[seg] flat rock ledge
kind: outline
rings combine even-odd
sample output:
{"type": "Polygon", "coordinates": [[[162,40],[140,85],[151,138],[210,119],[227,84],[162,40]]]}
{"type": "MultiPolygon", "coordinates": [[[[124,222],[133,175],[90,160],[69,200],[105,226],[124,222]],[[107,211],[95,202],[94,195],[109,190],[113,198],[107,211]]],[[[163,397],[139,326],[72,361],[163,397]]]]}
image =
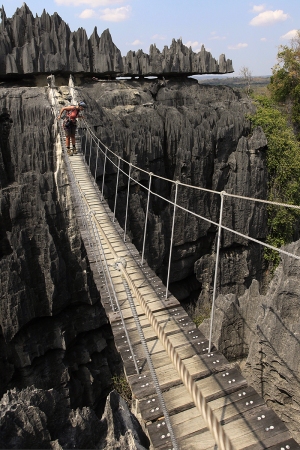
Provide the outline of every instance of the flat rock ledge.
{"type": "Polygon", "coordinates": [[[96,27],[88,40],[85,29],[81,28],[73,32],[57,13],[50,15],[44,10],[41,16],[34,17],[27,5],[24,2],[22,7],[17,9],[12,18],[7,18],[3,6],[1,10],[0,39],[0,77],[46,73],[89,73],[94,75],[111,77],[120,76],[170,76],[202,74],[212,73],[221,74],[233,72],[232,61],[226,59],[224,54],[220,55],[218,62],[202,45],[201,51],[196,53],[182,43],[180,38],[177,42],[174,38],[170,47],[165,46],[162,52],[156,48],[155,44],[151,45],[148,55],[141,50],[128,52],[126,56],[122,56],[120,51],[113,42],[109,30],[105,30],[99,38],[96,27]]]}

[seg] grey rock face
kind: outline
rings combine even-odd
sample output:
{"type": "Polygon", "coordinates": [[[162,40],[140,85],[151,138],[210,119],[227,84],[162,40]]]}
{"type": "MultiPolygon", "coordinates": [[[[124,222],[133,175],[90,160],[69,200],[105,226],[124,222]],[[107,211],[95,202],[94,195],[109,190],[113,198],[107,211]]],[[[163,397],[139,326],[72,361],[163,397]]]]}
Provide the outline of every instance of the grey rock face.
{"type": "MultiPolygon", "coordinates": [[[[46,413],[34,410],[34,434],[39,436],[39,447],[48,444],[57,449],[72,442],[87,449],[88,442],[79,440],[79,428],[93,426],[95,415],[89,407],[97,409],[110,387],[111,370],[118,364],[107,323],[78,232],[67,179],[57,143],[56,125],[44,88],[8,88],[4,83],[0,88],[0,111],[6,107],[10,115],[4,117],[6,138],[0,141],[2,159],[1,170],[5,175],[1,191],[0,242],[1,255],[0,262],[0,311],[1,327],[0,348],[2,393],[13,386],[22,389],[32,385],[44,391],[54,388],[72,410],[68,416],[73,425],[64,432],[67,440],[63,443],[44,423],[49,419],[46,413]]],[[[81,97],[88,103],[87,118],[103,141],[126,160],[165,177],[204,187],[263,197],[266,192],[264,157],[265,137],[259,129],[250,134],[250,126],[244,115],[253,109],[249,102],[243,102],[232,89],[200,86],[195,80],[154,82],[116,82],[90,83],[79,89],[81,97]]],[[[198,274],[200,282],[194,279],[194,264],[203,257],[202,263],[215,248],[216,228],[208,222],[191,219],[182,211],[177,210],[171,278],[172,283],[184,280],[187,292],[195,286],[203,291],[203,302],[210,289],[210,273],[198,274]]],[[[165,280],[170,243],[170,233],[173,209],[156,197],[151,202],[146,255],[151,264],[165,280]]],[[[243,269],[221,279],[219,290],[226,290],[229,284],[240,284],[236,292],[241,292],[259,272],[259,255],[245,242],[238,238],[224,235],[222,246],[223,258],[244,259],[243,269]]],[[[261,237],[265,236],[264,209],[248,207],[246,220],[242,213],[244,206],[228,202],[223,221],[261,237]]],[[[137,246],[141,248],[147,196],[147,192],[135,183],[130,186],[130,202],[128,230],[137,246]]],[[[186,187],[179,190],[178,203],[218,222],[219,203],[207,194],[191,194],[186,187]]],[[[117,170],[109,163],[106,168],[105,195],[113,206],[117,170]]],[[[124,224],[127,178],[120,176],[117,218],[124,224]]],[[[152,187],[156,193],[174,199],[174,190],[167,181],[154,179],[152,187]]],[[[123,447],[137,446],[134,434],[120,433],[123,447]]],[[[143,185],[148,186],[148,175],[134,170],[134,175],[143,185]]],[[[103,167],[100,160],[97,171],[99,185],[102,180],[103,167]]],[[[121,428],[126,429],[126,419],[119,419],[121,428]]],[[[24,424],[28,415],[22,409],[24,424]]],[[[93,155],[92,170],[96,169],[93,155]]]]}
{"type": "Polygon", "coordinates": [[[2,21],[0,28],[0,76],[46,73],[89,73],[114,76],[118,75],[141,76],[166,74],[171,75],[183,74],[188,75],[199,73],[224,73],[233,72],[232,62],[221,55],[218,63],[203,47],[199,53],[194,53],[191,48],[184,46],[180,40],[172,42],[170,48],[165,47],[162,53],[157,49],[155,45],[151,46],[149,56],[141,51],[131,52],[122,58],[120,51],[113,43],[109,30],[105,30],[99,38],[96,27],[88,40],[85,30],[80,28],[75,32],[71,32],[69,26],[55,13],[51,16],[44,10],[41,17],[34,17],[25,3],[18,9],[11,19],[7,18],[3,7],[1,13],[2,21]]]}
{"type": "MultiPolygon", "coordinates": [[[[216,303],[216,311],[213,332],[213,341],[226,357],[233,359],[248,357],[243,372],[247,379],[262,396],[270,407],[283,419],[295,439],[300,442],[300,427],[299,412],[300,408],[299,379],[300,358],[299,347],[299,337],[300,329],[299,325],[300,303],[299,278],[300,262],[290,257],[284,255],[266,294],[260,296],[257,282],[253,281],[251,287],[239,298],[235,295],[218,296],[216,303]]],[[[300,249],[300,240],[285,247],[287,251],[299,255],[300,249]]],[[[208,336],[209,330],[209,323],[207,320],[198,328],[208,336]]]]}
{"type": "MultiPolygon", "coordinates": [[[[277,270],[266,295],[260,298],[260,307],[257,312],[255,335],[250,343],[248,356],[245,369],[245,373],[251,380],[255,388],[262,394],[269,404],[285,422],[296,440],[300,443],[300,402],[299,383],[300,363],[299,340],[300,326],[300,301],[299,280],[300,262],[285,255],[282,258],[282,262],[277,270]]],[[[300,252],[300,241],[289,245],[284,249],[299,256],[300,252]]]]}
{"type": "MultiPolygon", "coordinates": [[[[265,198],[267,192],[265,158],[266,139],[261,129],[250,130],[250,123],[244,118],[253,108],[250,102],[240,99],[238,94],[229,88],[199,85],[195,80],[171,80],[163,82],[117,82],[88,84],[79,91],[89,106],[88,121],[95,127],[98,135],[105,144],[127,161],[163,177],[200,187],[252,197],[265,198]]],[[[185,293],[180,289],[180,299],[194,289],[201,290],[201,303],[208,303],[211,297],[216,235],[216,227],[207,221],[198,219],[177,208],[170,280],[174,285],[174,294],[177,295],[178,283],[187,280],[185,293]],[[195,273],[199,283],[193,283],[190,278],[195,273]]],[[[262,279],[261,249],[236,235],[225,232],[222,237],[220,281],[219,292],[225,293],[234,291],[240,295],[249,287],[253,278],[262,279]]],[[[151,198],[146,251],[147,260],[165,282],[168,263],[173,208],[156,196],[151,198]]],[[[222,224],[242,233],[262,239],[266,238],[266,208],[260,204],[226,197],[222,224]]],[[[218,196],[180,186],[178,192],[178,204],[199,214],[217,223],[219,219],[220,200],[218,196]]],[[[130,188],[130,203],[127,227],[137,247],[141,250],[148,192],[133,183],[130,188]]],[[[116,180],[116,168],[109,164],[106,168],[105,193],[113,209],[116,180]]],[[[127,179],[121,175],[117,205],[119,222],[124,224],[127,189],[127,179]]],[[[152,188],[154,192],[173,200],[175,188],[166,181],[153,177],[152,188]]],[[[134,176],[143,186],[148,186],[149,178],[145,173],[134,170],[134,176]]],[[[98,181],[102,185],[102,167],[98,164],[98,181]]],[[[92,156],[92,166],[94,171],[95,161],[92,156]]]]}
{"type": "MultiPolygon", "coordinates": [[[[212,340],[217,347],[229,361],[244,358],[248,355],[250,345],[256,333],[256,320],[261,307],[261,297],[259,293],[259,283],[254,279],[249,289],[245,291],[244,295],[238,298],[236,294],[219,295],[216,300],[215,307],[215,311],[213,327],[212,340]]],[[[207,336],[209,336],[210,324],[210,320],[206,319],[198,328],[207,336]]]]}
{"type": "Polygon", "coordinates": [[[131,414],[124,400],[113,390],[109,395],[106,402],[105,411],[100,421],[96,415],[89,407],[70,409],[66,399],[53,389],[47,391],[30,387],[19,392],[15,389],[7,392],[0,402],[0,448],[51,448],[56,450],[73,448],[84,449],[90,448],[116,450],[120,449],[137,450],[143,450],[148,447],[148,440],[136,418],[131,414]]]}
{"type": "Polygon", "coordinates": [[[197,53],[193,52],[192,49],[185,46],[180,39],[176,40],[174,38],[170,47],[165,46],[162,52],[158,50],[155,44],[150,46],[149,55],[140,50],[136,52],[132,51],[128,52],[123,58],[123,72],[125,76],[136,75],[155,75],[162,74],[166,76],[185,74],[228,73],[233,72],[232,64],[231,60],[226,60],[225,55],[220,56],[219,62],[202,46],[201,51],[197,53]]]}
{"type": "Polygon", "coordinates": [[[0,137],[0,164],[1,178],[0,203],[0,397],[8,388],[17,387],[21,389],[31,385],[46,390],[55,386],[75,408],[89,405],[98,408],[111,386],[111,372],[120,362],[114,350],[111,332],[95,286],[78,230],[66,175],[59,150],[56,146],[56,123],[45,90],[41,88],[7,88],[3,84],[0,89],[0,111],[4,111],[0,117],[0,127],[7,132],[0,137]]]}

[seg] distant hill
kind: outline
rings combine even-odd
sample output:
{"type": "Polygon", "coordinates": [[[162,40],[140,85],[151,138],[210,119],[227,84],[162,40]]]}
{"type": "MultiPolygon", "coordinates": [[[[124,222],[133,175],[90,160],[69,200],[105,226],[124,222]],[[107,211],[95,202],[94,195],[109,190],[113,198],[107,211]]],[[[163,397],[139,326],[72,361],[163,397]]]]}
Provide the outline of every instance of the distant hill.
{"type": "MultiPolygon", "coordinates": [[[[224,77],[208,78],[204,78],[201,76],[194,77],[198,79],[199,84],[213,85],[218,86],[224,85],[241,90],[243,90],[246,86],[246,80],[242,77],[224,77]]],[[[257,93],[261,93],[266,90],[267,85],[270,83],[270,76],[258,76],[253,78],[251,85],[252,89],[257,93]]]]}

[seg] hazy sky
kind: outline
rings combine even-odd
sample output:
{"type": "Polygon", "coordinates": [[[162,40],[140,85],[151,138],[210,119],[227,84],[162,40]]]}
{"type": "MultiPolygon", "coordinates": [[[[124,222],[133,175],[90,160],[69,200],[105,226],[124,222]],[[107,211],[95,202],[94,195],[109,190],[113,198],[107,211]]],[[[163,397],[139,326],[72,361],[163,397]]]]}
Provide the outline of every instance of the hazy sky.
{"type": "MultiPolygon", "coordinates": [[[[149,1],[135,0],[49,0],[45,2],[38,0],[28,0],[27,3],[33,14],[41,15],[44,7],[49,14],[58,13],[73,31],[81,27],[85,28],[89,37],[96,25],[99,35],[108,27],[114,42],[124,56],[128,51],[141,49],[148,53],[150,44],[154,42],[161,51],[165,45],[170,46],[172,39],[182,38],[183,43],[190,46],[196,51],[203,45],[217,60],[221,53],[225,53],[226,57],[232,59],[236,77],[242,66],[249,67],[253,75],[269,75],[275,63],[279,45],[288,43],[296,29],[300,29],[300,0],[272,0],[262,3],[240,0],[153,0],[149,1]]],[[[15,11],[23,3],[15,0],[3,3],[7,17],[11,17],[15,11]]]]}

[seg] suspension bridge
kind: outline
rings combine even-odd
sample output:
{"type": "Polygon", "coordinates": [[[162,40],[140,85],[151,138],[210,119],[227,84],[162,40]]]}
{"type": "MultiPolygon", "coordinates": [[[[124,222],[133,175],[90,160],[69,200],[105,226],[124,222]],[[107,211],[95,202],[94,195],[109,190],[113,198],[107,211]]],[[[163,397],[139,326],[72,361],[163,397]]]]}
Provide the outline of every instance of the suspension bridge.
{"type": "MultiPolygon", "coordinates": [[[[152,449],[198,450],[203,449],[261,449],[296,450],[300,447],[292,438],[286,426],[247,382],[238,369],[232,368],[224,356],[213,347],[212,332],[220,240],[222,229],[234,232],[222,225],[222,212],[225,193],[218,193],[221,198],[220,218],[218,224],[218,237],[210,335],[208,339],[198,330],[178,301],[169,291],[169,278],[171,266],[172,246],[175,218],[178,181],[175,185],[175,196],[173,204],[173,218],[167,283],[166,287],[147,264],[144,255],[150,195],[155,195],[151,190],[151,181],[154,174],[149,174],[148,196],[142,255],[133,246],[126,234],[129,194],[133,164],[123,161],[129,167],[126,172],[121,166],[121,158],[102,144],[85,121],[83,133],[76,136],[78,155],[67,157],[62,126],[59,122],[60,144],[63,154],[81,234],[88,256],[94,279],[101,296],[101,300],[111,324],[117,348],[122,358],[126,376],[132,390],[134,411],[144,425],[152,449]],[[118,189],[119,175],[122,171],[128,177],[125,226],[122,230],[115,217],[118,189]],[[115,165],[117,176],[114,210],[110,211],[103,194],[107,161],[115,165]],[[97,164],[101,159],[103,166],[102,190],[96,184],[97,164]],[[92,151],[96,166],[92,174],[91,167],[92,151]]],[[[52,80],[51,97],[56,117],[59,111],[57,90],[52,80]]],[[[70,94],[75,105],[76,99],[76,90],[70,77],[70,94]]]]}

